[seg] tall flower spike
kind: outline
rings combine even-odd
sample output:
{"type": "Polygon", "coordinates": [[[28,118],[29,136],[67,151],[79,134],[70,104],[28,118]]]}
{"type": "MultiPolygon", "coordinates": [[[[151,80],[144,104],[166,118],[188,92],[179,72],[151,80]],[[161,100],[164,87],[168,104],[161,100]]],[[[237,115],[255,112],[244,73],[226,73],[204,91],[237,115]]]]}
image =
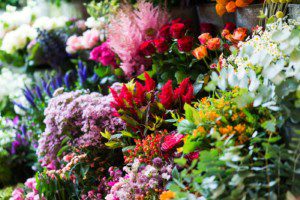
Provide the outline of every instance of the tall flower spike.
{"type": "Polygon", "coordinates": [[[155,89],[156,85],[155,81],[151,78],[147,72],[144,73],[145,79],[145,86],[147,91],[149,92],[155,89]]]}
{"type": "Polygon", "coordinates": [[[160,102],[161,102],[166,109],[172,108],[171,107],[174,102],[175,98],[171,80],[169,80],[162,88],[162,90],[160,94],[159,95],[160,102]]]}

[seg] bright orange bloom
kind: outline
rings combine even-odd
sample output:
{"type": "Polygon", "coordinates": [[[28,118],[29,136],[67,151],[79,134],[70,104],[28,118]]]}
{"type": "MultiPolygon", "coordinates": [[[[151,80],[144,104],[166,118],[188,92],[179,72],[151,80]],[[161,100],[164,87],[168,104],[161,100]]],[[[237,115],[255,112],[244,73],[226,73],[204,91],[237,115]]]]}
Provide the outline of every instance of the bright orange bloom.
{"type": "Polygon", "coordinates": [[[199,60],[203,59],[204,58],[208,55],[207,48],[205,46],[201,45],[201,46],[193,50],[192,53],[195,57],[196,58],[199,60]]]}
{"type": "Polygon", "coordinates": [[[170,200],[174,198],[175,198],[175,193],[171,191],[166,191],[162,192],[162,194],[160,196],[160,200],[170,200]]]}
{"type": "Polygon", "coordinates": [[[227,4],[229,0],[217,0],[217,4],[222,4],[220,5],[226,6],[226,4],[227,4]]]}
{"type": "Polygon", "coordinates": [[[220,49],[221,43],[221,42],[219,38],[213,38],[209,40],[208,40],[207,44],[207,48],[210,50],[216,50],[220,49]]]}
{"type": "Polygon", "coordinates": [[[207,41],[213,37],[209,34],[211,33],[204,33],[202,34],[198,37],[198,39],[202,45],[206,45],[207,41]]]}
{"type": "Polygon", "coordinates": [[[224,38],[228,35],[230,35],[230,31],[227,29],[223,29],[221,34],[223,38],[224,36],[224,38]]]}
{"type": "Polygon", "coordinates": [[[237,5],[235,6],[242,8],[242,7],[246,7],[254,1],[252,0],[236,0],[235,4],[237,5]]]}
{"type": "Polygon", "coordinates": [[[223,5],[219,3],[217,3],[215,9],[216,7],[216,11],[219,16],[223,16],[226,12],[226,8],[225,5],[223,5]]]}
{"type": "Polygon", "coordinates": [[[237,28],[234,32],[232,36],[232,39],[238,42],[239,41],[243,41],[247,36],[247,29],[245,28],[240,27],[238,28],[237,28]]]}
{"type": "Polygon", "coordinates": [[[235,12],[237,7],[234,1],[231,1],[226,4],[226,9],[228,13],[231,13],[235,12]]]}

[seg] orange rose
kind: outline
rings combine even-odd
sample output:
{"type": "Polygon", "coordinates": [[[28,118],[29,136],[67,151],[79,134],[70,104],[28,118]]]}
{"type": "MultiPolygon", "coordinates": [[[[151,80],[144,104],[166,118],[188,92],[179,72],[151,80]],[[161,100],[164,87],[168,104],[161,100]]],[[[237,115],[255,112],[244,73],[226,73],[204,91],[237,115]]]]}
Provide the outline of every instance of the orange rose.
{"type": "Polygon", "coordinates": [[[213,37],[209,34],[211,33],[205,33],[201,34],[198,38],[198,39],[202,45],[205,45],[209,39],[210,39],[213,37]]]}
{"type": "Polygon", "coordinates": [[[228,35],[230,35],[230,31],[227,29],[223,29],[221,34],[223,38],[224,36],[224,38],[228,35]]]}
{"type": "Polygon", "coordinates": [[[247,29],[245,28],[240,27],[238,28],[234,31],[234,32],[232,36],[232,39],[238,42],[238,41],[242,41],[246,38],[247,34],[247,29]]]}
{"type": "Polygon", "coordinates": [[[193,50],[192,53],[196,59],[197,58],[199,60],[203,59],[204,58],[208,55],[207,48],[205,46],[201,45],[201,46],[193,50]]]}
{"type": "Polygon", "coordinates": [[[162,192],[162,194],[160,196],[160,200],[170,200],[174,198],[175,198],[175,193],[171,191],[166,191],[162,192]]]}
{"type": "Polygon", "coordinates": [[[209,40],[208,39],[207,46],[208,49],[213,51],[216,50],[220,49],[221,42],[219,38],[213,38],[209,40]]]}
{"type": "Polygon", "coordinates": [[[232,13],[235,12],[237,7],[236,6],[235,2],[234,1],[230,1],[228,4],[227,2],[226,9],[228,13],[232,13]]]}
{"type": "Polygon", "coordinates": [[[224,5],[217,3],[216,6],[216,11],[219,16],[223,16],[226,12],[226,7],[224,5]]]}

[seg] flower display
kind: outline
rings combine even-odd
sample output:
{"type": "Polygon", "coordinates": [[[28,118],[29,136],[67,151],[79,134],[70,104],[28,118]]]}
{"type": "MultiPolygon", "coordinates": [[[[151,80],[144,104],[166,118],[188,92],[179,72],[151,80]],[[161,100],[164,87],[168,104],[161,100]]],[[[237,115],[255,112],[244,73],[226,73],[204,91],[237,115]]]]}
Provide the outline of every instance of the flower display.
{"type": "MultiPolygon", "coordinates": [[[[45,8],[40,2],[27,1],[27,7],[17,1],[18,8],[7,6],[7,10],[0,13],[0,199],[23,200],[70,199],[93,200],[177,200],[258,199],[262,200],[299,199],[300,193],[299,165],[300,143],[299,134],[300,114],[300,27],[298,22],[291,19],[295,16],[291,11],[293,6],[284,1],[267,1],[262,4],[263,11],[257,17],[258,23],[250,31],[242,26],[249,27],[248,16],[254,24],[255,16],[243,14],[242,8],[260,1],[244,0],[217,0],[215,8],[195,1],[180,1],[180,9],[178,1],[124,1],[114,0],[92,1],[88,3],[58,1],[48,1],[45,8]],[[70,7],[76,5],[76,16],[82,14],[83,18],[67,17],[70,7]],[[196,4],[202,22],[197,17],[185,18],[194,14],[196,4]],[[219,19],[212,12],[206,13],[211,7],[219,16],[225,16],[219,19]],[[239,19],[231,18],[237,10],[239,19]]],[[[16,3],[11,0],[0,2],[0,8],[8,1],[16,3]]]]}

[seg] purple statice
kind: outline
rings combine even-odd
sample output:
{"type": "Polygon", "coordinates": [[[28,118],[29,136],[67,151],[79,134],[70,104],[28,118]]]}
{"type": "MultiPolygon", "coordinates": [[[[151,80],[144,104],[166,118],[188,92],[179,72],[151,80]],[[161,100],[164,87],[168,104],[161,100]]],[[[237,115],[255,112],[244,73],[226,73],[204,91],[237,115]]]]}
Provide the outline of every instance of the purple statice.
{"type": "Polygon", "coordinates": [[[159,194],[158,192],[164,189],[168,180],[170,180],[173,166],[171,165],[161,165],[162,161],[157,158],[153,159],[153,165],[147,165],[145,166],[140,163],[138,159],[135,159],[133,163],[129,167],[129,165],[124,167],[124,171],[126,172],[125,176],[119,178],[118,181],[113,184],[108,195],[104,198],[107,200],[123,199],[132,200],[136,199],[138,197],[145,199],[150,196],[152,197],[157,196],[157,198],[159,194]]]}
{"type": "Polygon", "coordinates": [[[113,100],[112,95],[103,96],[99,93],[91,93],[81,90],[69,92],[63,92],[63,89],[58,89],[54,94],[54,98],[50,99],[48,106],[45,110],[45,119],[44,121],[46,128],[39,141],[38,154],[43,166],[47,166],[51,162],[56,162],[60,160],[57,156],[58,151],[62,148],[61,142],[67,137],[71,137],[68,144],[74,147],[93,147],[102,146],[103,142],[100,132],[102,132],[106,130],[112,133],[125,128],[125,125],[122,120],[114,116],[115,110],[109,105],[113,100]]]}

